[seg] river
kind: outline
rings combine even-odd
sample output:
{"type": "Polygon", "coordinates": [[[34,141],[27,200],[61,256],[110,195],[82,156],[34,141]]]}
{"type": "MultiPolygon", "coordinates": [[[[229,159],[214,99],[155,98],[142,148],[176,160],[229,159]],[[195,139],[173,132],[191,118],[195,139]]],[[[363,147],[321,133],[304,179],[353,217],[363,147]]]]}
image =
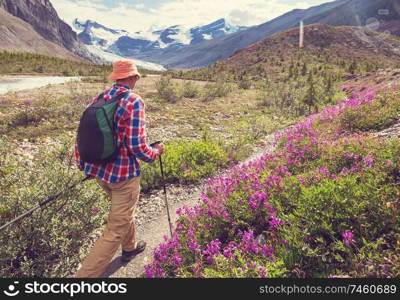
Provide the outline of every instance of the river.
{"type": "Polygon", "coordinates": [[[74,77],[52,76],[0,76],[0,95],[5,94],[9,92],[13,92],[28,89],[37,88],[45,86],[49,84],[58,84],[67,82],[72,81],[77,81],[81,79],[81,77],[74,77]]]}

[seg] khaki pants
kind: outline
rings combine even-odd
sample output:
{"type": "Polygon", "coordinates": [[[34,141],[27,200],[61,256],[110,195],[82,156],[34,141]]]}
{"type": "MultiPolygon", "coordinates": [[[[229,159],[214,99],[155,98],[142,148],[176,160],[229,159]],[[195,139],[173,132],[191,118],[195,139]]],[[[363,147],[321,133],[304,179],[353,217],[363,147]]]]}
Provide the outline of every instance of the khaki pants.
{"type": "Polygon", "coordinates": [[[140,177],[135,177],[128,180],[116,183],[108,183],[99,179],[96,179],[100,185],[107,193],[111,200],[111,207],[108,218],[107,224],[102,236],[98,239],[75,276],[80,278],[95,277],[99,277],[104,271],[120,245],[124,251],[131,251],[136,248],[135,233],[134,216],[140,192],[140,177]]]}

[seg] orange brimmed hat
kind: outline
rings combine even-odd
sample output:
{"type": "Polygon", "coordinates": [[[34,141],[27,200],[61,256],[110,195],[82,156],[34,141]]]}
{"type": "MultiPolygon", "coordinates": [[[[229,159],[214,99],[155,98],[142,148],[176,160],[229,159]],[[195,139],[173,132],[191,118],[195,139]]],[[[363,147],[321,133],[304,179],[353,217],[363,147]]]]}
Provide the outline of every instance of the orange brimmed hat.
{"type": "Polygon", "coordinates": [[[122,79],[130,77],[135,75],[141,77],[141,75],[138,71],[136,64],[131,60],[122,60],[114,62],[113,67],[113,72],[109,75],[109,79],[112,80],[122,79]]]}

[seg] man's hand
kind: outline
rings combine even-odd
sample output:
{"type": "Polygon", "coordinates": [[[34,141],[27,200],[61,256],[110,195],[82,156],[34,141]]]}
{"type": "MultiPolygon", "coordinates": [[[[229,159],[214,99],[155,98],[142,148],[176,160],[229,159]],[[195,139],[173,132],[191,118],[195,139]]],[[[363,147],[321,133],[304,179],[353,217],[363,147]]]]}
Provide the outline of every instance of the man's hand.
{"type": "Polygon", "coordinates": [[[155,144],[153,147],[157,149],[158,149],[160,155],[163,154],[164,150],[164,145],[161,143],[157,143],[159,144],[155,144]]]}

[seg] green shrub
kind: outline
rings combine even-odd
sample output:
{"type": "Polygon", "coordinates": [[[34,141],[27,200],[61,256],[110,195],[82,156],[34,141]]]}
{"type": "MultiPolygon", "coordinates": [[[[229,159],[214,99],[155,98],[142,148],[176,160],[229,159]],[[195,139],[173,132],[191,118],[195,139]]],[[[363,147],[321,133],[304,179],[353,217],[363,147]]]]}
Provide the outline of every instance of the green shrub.
{"type": "Polygon", "coordinates": [[[196,98],[199,94],[199,90],[196,85],[195,85],[190,81],[186,81],[183,86],[183,91],[182,93],[183,97],[190,98],[196,98]]]}
{"type": "MultiPolygon", "coordinates": [[[[167,182],[172,182],[181,181],[190,183],[197,182],[203,178],[211,176],[216,170],[226,165],[227,161],[227,156],[220,147],[210,140],[203,141],[197,140],[188,141],[182,140],[176,140],[166,145],[165,152],[162,157],[167,182]]],[[[142,188],[144,191],[161,186],[162,181],[158,162],[151,164],[142,164],[143,172],[141,182],[142,188]]]]}
{"type": "Polygon", "coordinates": [[[13,127],[18,127],[20,126],[25,127],[31,125],[35,125],[41,122],[43,118],[47,118],[49,114],[49,110],[45,108],[41,107],[29,106],[18,110],[14,115],[13,115],[11,120],[9,120],[9,125],[13,127]]]}
{"type": "MultiPolygon", "coordinates": [[[[399,190],[396,183],[399,177],[398,167],[400,148],[396,141],[380,142],[365,139],[361,142],[343,137],[331,147],[326,147],[317,159],[309,160],[304,166],[289,169],[294,176],[287,178],[282,182],[282,189],[273,193],[270,198],[272,204],[277,210],[282,212],[280,216],[289,226],[284,227],[283,236],[288,242],[286,248],[279,253],[288,269],[301,268],[304,276],[324,276],[347,273],[357,277],[370,276],[380,269],[373,266],[383,266],[383,257],[392,256],[395,262],[399,258],[393,254],[400,232],[396,207],[392,205],[397,202],[399,190]],[[351,231],[354,236],[353,241],[350,245],[344,245],[341,234],[346,231],[351,231]],[[335,174],[335,177],[321,175],[318,170],[321,166],[325,166],[327,174],[335,174]],[[362,262],[369,264],[372,268],[365,268],[362,262]],[[300,184],[300,176],[306,184],[300,184]],[[380,251],[386,254],[379,255],[380,251]],[[366,157],[372,159],[366,161],[366,157]]],[[[387,275],[392,273],[382,270],[387,275]]]]}
{"type": "Polygon", "coordinates": [[[240,89],[244,89],[246,90],[251,89],[252,85],[252,79],[248,77],[242,77],[244,78],[240,79],[238,85],[240,89]]]}
{"type": "Polygon", "coordinates": [[[203,98],[206,100],[223,97],[228,95],[229,93],[233,91],[234,86],[232,84],[222,81],[224,80],[220,80],[214,83],[207,83],[203,88],[203,98]]]}
{"type": "MultiPolygon", "coordinates": [[[[282,261],[269,262],[269,261],[258,259],[257,261],[257,256],[246,254],[250,257],[245,257],[241,255],[239,251],[235,251],[235,259],[227,259],[224,255],[219,255],[215,257],[215,264],[205,268],[204,271],[204,278],[260,278],[260,273],[259,268],[261,267],[265,268],[266,271],[264,275],[267,278],[280,278],[284,277],[286,270],[282,262],[282,261]],[[245,263],[253,260],[253,264],[247,264],[245,263]]],[[[186,277],[191,277],[189,272],[188,274],[190,276],[183,276],[186,277]]]]}
{"type": "Polygon", "coordinates": [[[352,107],[348,107],[341,119],[341,124],[346,130],[357,131],[381,130],[391,126],[400,118],[400,103],[395,94],[388,95],[380,94],[380,101],[376,101],[367,105],[358,106],[354,108],[352,107]]]}
{"type": "Polygon", "coordinates": [[[323,270],[327,273],[339,265],[348,262],[350,252],[340,242],[341,238],[340,233],[348,230],[352,231],[358,242],[357,246],[363,246],[361,239],[372,241],[376,240],[381,233],[395,226],[396,222],[393,222],[393,211],[387,209],[385,201],[395,201],[396,195],[393,190],[388,187],[385,188],[385,195],[393,195],[388,198],[376,190],[376,186],[381,186],[385,179],[384,174],[378,177],[374,174],[364,174],[363,176],[357,175],[336,179],[327,179],[320,183],[307,187],[301,187],[300,192],[290,199],[289,205],[296,208],[284,218],[291,225],[286,234],[289,250],[297,255],[304,265],[304,270],[312,273],[316,270],[323,270]]]}
{"type": "Polygon", "coordinates": [[[98,185],[95,181],[88,181],[74,188],[67,188],[84,176],[76,168],[68,165],[72,156],[70,145],[64,143],[44,149],[35,155],[35,160],[26,157],[21,160],[9,152],[12,148],[4,138],[1,143],[0,174],[0,186],[2,192],[0,196],[0,224],[4,224],[24,212],[53,195],[63,191],[62,196],[55,201],[20,221],[12,225],[0,234],[1,249],[0,254],[1,262],[0,277],[60,277],[68,275],[76,269],[81,260],[89,241],[89,237],[92,232],[103,224],[103,215],[108,208],[108,202],[98,185]]]}
{"type": "Polygon", "coordinates": [[[181,98],[180,94],[179,96],[177,85],[173,83],[171,77],[167,76],[168,77],[162,76],[156,83],[156,89],[158,93],[159,98],[168,102],[175,102],[181,98]]]}

